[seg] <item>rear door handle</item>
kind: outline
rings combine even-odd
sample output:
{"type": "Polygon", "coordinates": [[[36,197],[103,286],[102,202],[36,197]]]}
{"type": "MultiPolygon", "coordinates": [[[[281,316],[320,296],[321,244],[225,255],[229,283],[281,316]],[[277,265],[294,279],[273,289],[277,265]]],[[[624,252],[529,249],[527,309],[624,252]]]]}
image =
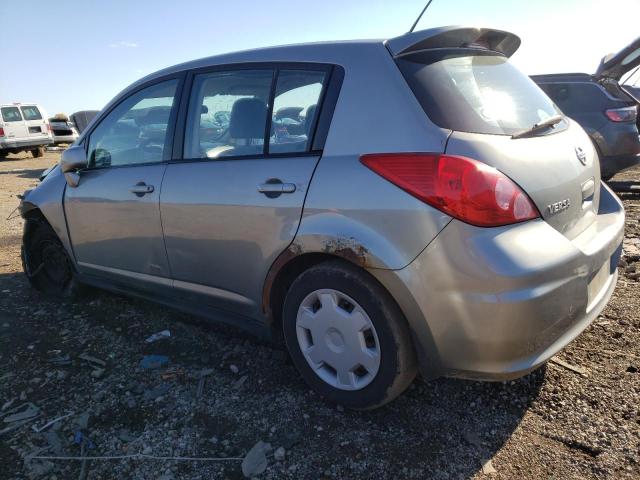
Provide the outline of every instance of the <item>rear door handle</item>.
{"type": "Polygon", "coordinates": [[[137,184],[131,187],[130,188],[130,192],[140,197],[146,194],[151,193],[155,190],[153,185],[148,185],[143,182],[138,182],[137,184]]]}
{"type": "Polygon", "coordinates": [[[258,185],[258,191],[262,193],[271,198],[276,197],[284,193],[294,193],[296,190],[296,185],[293,183],[284,183],[276,179],[272,179],[265,183],[258,185]]]}

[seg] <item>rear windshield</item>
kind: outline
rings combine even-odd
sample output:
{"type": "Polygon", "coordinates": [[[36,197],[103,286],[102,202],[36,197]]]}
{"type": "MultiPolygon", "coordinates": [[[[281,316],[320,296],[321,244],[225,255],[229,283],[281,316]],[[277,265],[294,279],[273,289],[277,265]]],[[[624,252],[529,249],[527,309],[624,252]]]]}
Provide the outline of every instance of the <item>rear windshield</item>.
{"type": "Polygon", "coordinates": [[[21,109],[22,112],[25,120],[29,121],[32,120],[38,120],[42,119],[42,117],[37,107],[35,106],[22,106],[21,109]]]}
{"type": "Polygon", "coordinates": [[[2,117],[5,122],[11,122],[22,121],[22,117],[17,107],[2,107],[1,110],[2,117]]]}
{"type": "Polygon", "coordinates": [[[439,126],[452,130],[476,133],[511,135],[531,127],[535,124],[561,113],[547,96],[533,81],[510,64],[503,56],[484,55],[482,56],[460,56],[444,59],[427,64],[403,59],[398,60],[398,65],[412,90],[430,119],[439,126]]]}

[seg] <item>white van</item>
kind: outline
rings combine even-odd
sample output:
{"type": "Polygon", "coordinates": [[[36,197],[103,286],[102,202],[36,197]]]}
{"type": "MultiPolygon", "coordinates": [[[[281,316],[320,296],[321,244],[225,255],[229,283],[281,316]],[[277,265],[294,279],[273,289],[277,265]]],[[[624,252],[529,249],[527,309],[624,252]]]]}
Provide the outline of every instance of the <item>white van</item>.
{"type": "Polygon", "coordinates": [[[34,157],[40,157],[44,155],[44,146],[52,144],[53,139],[46,113],[38,104],[32,104],[14,103],[12,104],[0,104],[0,158],[6,157],[10,153],[16,153],[26,151],[30,151],[34,157]]]}

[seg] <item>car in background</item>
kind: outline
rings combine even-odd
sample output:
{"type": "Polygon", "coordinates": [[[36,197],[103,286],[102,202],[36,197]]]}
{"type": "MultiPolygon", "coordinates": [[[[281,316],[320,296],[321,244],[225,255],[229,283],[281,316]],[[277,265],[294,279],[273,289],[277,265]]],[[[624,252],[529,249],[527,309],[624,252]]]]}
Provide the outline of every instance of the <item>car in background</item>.
{"type": "Polygon", "coordinates": [[[74,125],[65,114],[59,114],[49,119],[49,123],[51,127],[53,138],[55,144],[62,144],[60,143],[70,144],[76,141],[79,135],[79,134],[74,125]]]}
{"type": "Polygon", "coordinates": [[[624,231],[624,212],[621,202],[600,179],[598,155],[580,124],[563,115],[541,89],[508,61],[521,43],[516,35],[495,29],[442,27],[383,40],[294,45],[246,51],[202,59],[164,69],[133,84],[110,102],[38,186],[23,195],[19,210],[25,220],[22,255],[25,274],[33,286],[50,295],[69,297],[84,283],[150,299],[282,341],[303,378],[321,395],[349,408],[371,409],[390,401],[408,387],[419,369],[425,379],[446,376],[502,381],[522,376],[545,363],[577,336],[600,314],[614,291],[624,231]]]}
{"type": "Polygon", "coordinates": [[[13,103],[11,104],[0,104],[0,158],[4,158],[10,153],[17,153],[25,151],[31,152],[34,157],[40,157],[44,155],[44,147],[53,143],[51,128],[46,118],[46,112],[38,104],[13,103]]]}
{"type": "Polygon", "coordinates": [[[599,154],[602,179],[607,180],[619,172],[640,164],[640,147],[638,107],[640,97],[636,91],[620,83],[621,77],[640,65],[640,37],[618,53],[604,57],[595,74],[576,73],[537,75],[531,77],[547,94],[565,114],[577,121],[587,132],[599,154]]]}

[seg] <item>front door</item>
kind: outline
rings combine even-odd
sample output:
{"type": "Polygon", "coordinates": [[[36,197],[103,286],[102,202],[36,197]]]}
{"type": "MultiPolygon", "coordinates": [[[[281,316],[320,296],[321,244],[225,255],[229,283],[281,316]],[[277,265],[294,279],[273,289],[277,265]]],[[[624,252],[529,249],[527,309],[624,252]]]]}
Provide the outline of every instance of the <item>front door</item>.
{"type": "Polygon", "coordinates": [[[88,168],[80,172],[80,181],[77,187],[66,187],[64,206],[74,253],[81,272],[109,278],[170,284],[170,275],[163,238],[159,207],[159,199],[163,175],[170,156],[178,79],[170,79],[137,91],[117,105],[97,126],[89,136],[87,153],[88,168]]]}
{"type": "Polygon", "coordinates": [[[230,312],[252,317],[259,311],[262,288],[268,269],[276,258],[293,240],[300,220],[305,197],[319,154],[311,152],[311,147],[318,101],[326,79],[326,71],[321,69],[276,69],[266,68],[209,72],[194,76],[187,116],[183,160],[168,165],[161,195],[161,211],[168,257],[175,288],[198,300],[230,312]],[[276,89],[271,89],[275,78],[276,89]]]}

